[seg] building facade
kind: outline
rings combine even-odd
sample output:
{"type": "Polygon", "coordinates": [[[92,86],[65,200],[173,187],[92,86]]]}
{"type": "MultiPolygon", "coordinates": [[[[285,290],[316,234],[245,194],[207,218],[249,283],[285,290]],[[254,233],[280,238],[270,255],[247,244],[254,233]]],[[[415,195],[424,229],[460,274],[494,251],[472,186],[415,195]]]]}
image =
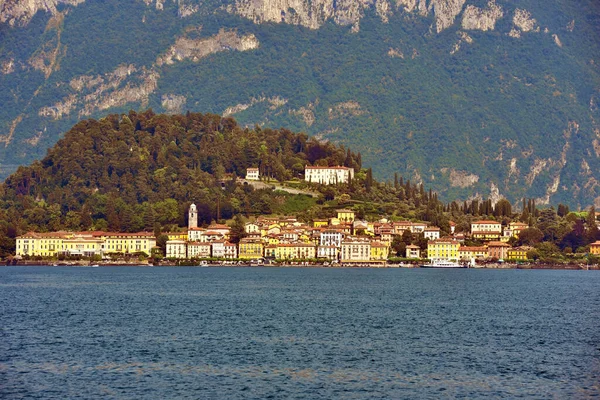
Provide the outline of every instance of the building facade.
{"type": "Polygon", "coordinates": [[[312,183],[317,183],[325,185],[332,185],[336,184],[347,183],[354,178],[354,170],[353,168],[337,166],[333,167],[305,166],[305,181],[312,183]]]}

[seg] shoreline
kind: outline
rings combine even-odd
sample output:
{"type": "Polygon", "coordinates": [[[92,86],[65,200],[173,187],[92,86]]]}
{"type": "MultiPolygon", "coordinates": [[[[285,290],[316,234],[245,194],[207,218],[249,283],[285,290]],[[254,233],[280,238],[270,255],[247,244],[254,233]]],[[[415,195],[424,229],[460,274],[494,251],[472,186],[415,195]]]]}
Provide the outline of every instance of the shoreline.
{"type": "Polygon", "coordinates": [[[51,267],[124,267],[170,267],[174,268],[183,267],[192,267],[203,268],[207,267],[220,268],[230,268],[234,267],[253,268],[271,268],[275,267],[290,268],[328,268],[332,269],[353,268],[394,269],[398,268],[409,269],[415,269],[419,268],[426,269],[517,269],[530,270],[534,269],[555,270],[600,270],[600,265],[564,264],[531,263],[527,264],[507,263],[493,263],[478,265],[468,268],[424,268],[418,264],[339,264],[333,265],[293,263],[285,264],[261,264],[249,263],[233,264],[211,263],[204,265],[177,265],[171,262],[162,262],[155,265],[151,263],[142,263],[138,261],[133,262],[121,261],[100,262],[78,261],[45,263],[40,261],[26,260],[28,261],[21,260],[15,263],[2,263],[0,266],[28,266],[51,267]]]}

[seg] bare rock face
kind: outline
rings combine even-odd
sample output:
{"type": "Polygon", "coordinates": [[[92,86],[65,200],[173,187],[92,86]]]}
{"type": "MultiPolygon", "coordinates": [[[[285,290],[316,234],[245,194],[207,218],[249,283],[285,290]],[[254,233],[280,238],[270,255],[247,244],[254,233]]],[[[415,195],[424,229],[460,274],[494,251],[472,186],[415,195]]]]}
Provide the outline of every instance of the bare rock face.
{"type": "Polygon", "coordinates": [[[533,31],[536,25],[536,20],[532,17],[530,12],[526,10],[522,9],[516,9],[513,16],[513,23],[515,27],[519,29],[523,32],[528,32],[533,31]]]}
{"type": "MultiPolygon", "coordinates": [[[[286,23],[305,26],[311,29],[319,29],[325,21],[332,20],[341,25],[353,25],[358,23],[364,14],[364,9],[375,4],[373,0],[323,0],[237,0],[235,5],[227,7],[228,11],[250,19],[257,23],[267,22],[286,23]]],[[[383,18],[387,18],[389,10],[389,4],[384,0],[378,0],[377,11],[383,18]]]]}
{"type": "Polygon", "coordinates": [[[190,59],[196,62],[210,54],[218,52],[232,50],[245,51],[258,48],[259,42],[253,34],[242,36],[238,36],[236,32],[221,29],[218,34],[209,38],[196,39],[192,39],[185,37],[178,38],[175,43],[164,55],[159,57],[156,62],[157,65],[170,64],[186,59],[190,59]]]}
{"type": "Polygon", "coordinates": [[[6,0],[0,4],[0,23],[6,23],[11,26],[23,26],[27,24],[39,10],[49,12],[53,15],[57,15],[57,8],[58,4],[65,4],[75,6],[84,2],[86,0],[6,0]]]}
{"type": "MultiPolygon", "coordinates": [[[[157,66],[168,65],[186,59],[198,61],[212,53],[234,50],[243,51],[257,48],[259,44],[254,35],[239,36],[235,31],[229,31],[221,30],[218,34],[210,37],[195,39],[181,37],[149,67],[137,67],[132,64],[119,66],[111,72],[101,75],[84,75],[73,78],[68,84],[75,92],[52,105],[43,107],[38,111],[38,115],[58,120],[74,112],[81,118],[92,114],[96,112],[133,103],[141,103],[144,107],[148,103],[150,95],[157,90],[160,76],[157,66]]],[[[186,100],[183,96],[168,95],[162,98],[162,104],[165,109],[171,112],[180,112],[185,104],[186,100]]],[[[280,104],[282,100],[278,98],[268,100],[273,104],[280,104]]]]}
{"type": "Polygon", "coordinates": [[[407,12],[416,12],[422,16],[426,16],[433,12],[435,19],[435,26],[437,33],[438,33],[451,26],[454,24],[456,18],[463,9],[466,0],[396,0],[397,7],[402,9],[407,12]]]}
{"type": "Polygon", "coordinates": [[[167,113],[172,114],[182,113],[187,100],[185,96],[181,96],[172,94],[163,95],[161,99],[161,106],[165,109],[167,113]]]}
{"type": "Polygon", "coordinates": [[[537,21],[532,17],[530,12],[526,10],[522,9],[516,9],[513,16],[513,27],[508,34],[511,37],[516,38],[520,38],[523,32],[539,32],[540,30],[539,26],[536,26],[537,21]]]}
{"type": "Polygon", "coordinates": [[[445,29],[453,25],[457,16],[462,10],[466,0],[431,0],[430,6],[433,10],[435,16],[436,26],[436,30],[438,34],[445,29]]]}
{"type": "Polygon", "coordinates": [[[471,186],[479,181],[479,176],[466,171],[458,171],[454,169],[450,168],[442,168],[441,171],[443,174],[447,174],[450,181],[451,186],[454,187],[466,188],[471,186]]]}
{"type": "Polygon", "coordinates": [[[463,29],[468,30],[481,30],[483,31],[494,30],[496,22],[503,17],[503,12],[501,7],[493,0],[487,3],[487,7],[483,9],[470,5],[466,7],[463,15],[462,24],[463,29]]]}

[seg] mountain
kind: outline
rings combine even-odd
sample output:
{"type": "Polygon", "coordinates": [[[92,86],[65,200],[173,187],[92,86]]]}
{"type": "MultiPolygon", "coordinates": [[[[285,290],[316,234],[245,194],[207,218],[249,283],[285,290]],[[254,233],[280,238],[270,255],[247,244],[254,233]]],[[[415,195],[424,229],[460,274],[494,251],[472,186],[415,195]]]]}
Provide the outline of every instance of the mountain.
{"type": "Polygon", "coordinates": [[[0,175],[5,178],[19,166],[41,158],[76,121],[113,112],[127,113],[130,109],[174,113],[190,110],[232,115],[244,126],[285,127],[361,151],[364,165],[373,167],[378,179],[391,179],[396,172],[437,191],[446,202],[476,196],[517,200],[523,197],[537,198],[538,203],[565,203],[576,209],[600,201],[600,5],[595,0],[538,2],[531,0],[233,0],[229,1],[143,0],[90,2],[83,0],[6,0],[0,7],[0,142],[0,175]]]}

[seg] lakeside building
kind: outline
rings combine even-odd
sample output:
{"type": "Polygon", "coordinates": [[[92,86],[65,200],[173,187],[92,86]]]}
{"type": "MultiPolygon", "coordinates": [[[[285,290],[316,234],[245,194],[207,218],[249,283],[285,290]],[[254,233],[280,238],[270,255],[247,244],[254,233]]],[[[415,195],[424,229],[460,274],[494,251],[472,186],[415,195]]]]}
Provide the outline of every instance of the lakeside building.
{"type": "Polygon", "coordinates": [[[473,259],[484,259],[488,257],[488,248],[485,246],[460,246],[458,250],[459,259],[465,261],[469,261],[473,259]]]}
{"type": "Polygon", "coordinates": [[[166,246],[165,256],[168,258],[174,258],[183,259],[187,258],[187,248],[186,241],[178,239],[174,239],[176,240],[171,240],[167,241],[166,246]]]}
{"type": "Polygon", "coordinates": [[[371,243],[366,240],[361,240],[355,237],[348,237],[341,243],[340,250],[340,261],[343,263],[367,263],[370,261],[371,247],[371,243]]]}
{"type": "Polygon", "coordinates": [[[502,226],[500,222],[493,221],[489,220],[482,220],[471,223],[471,236],[476,239],[479,239],[485,241],[497,241],[501,239],[502,233],[502,226]]]}
{"type": "Polygon", "coordinates": [[[596,241],[596,242],[590,244],[590,254],[595,255],[600,255],[600,241],[596,241]]]}
{"type": "Polygon", "coordinates": [[[460,244],[459,242],[452,238],[441,238],[433,241],[429,241],[427,247],[427,257],[430,259],[453,261],[457,261],[459,258],[459,254],[458,252],[460,244]]]}
{"type": "Polygon", "coordinates": [[[420,252],[421,250],[419,246],[410,244],[412,245],[406,245],[406,258],[412,259],[416,259],[421,258],[420,252]]]}
{"type": "Polygon", "coordinates": [[[353,168],[338,166],[331,167],[311,166],[305,166],[305,181],[312,183],[317,183],[325,185],[332,185],[350,182],[354,177],[354,170],[353,168]]]}
{"type": "Polygon", "coordinates": [[[494,258],[499,260],[503,260],[507,258],[508,251],[511,247],[510,245],[504,242],[500,241],[491,241],[487,243],[488,253],[488,258],[494,258]]]}
{"type": "Polygon", "coordinates": [[[259,259],[263,257],[264,249],[263,241],[255,239],[244,238],[240,240],[238,247],[238,258],[243,259],[259,259]]]}
{"type": "Polygon", "coordinates": [[[506,260],[509,261],[525,261],[528,259],[527,254],[527,252],[531,251],[534,247],[526,246],[519,246],[521,247],[516,247],[508,249],[507,251],[507,255],[506,260]]]}
{"type": "Polygon", "coordinates": [[[336,210],[337,215],[337,219],[342,223],[346,224],[347,223],[353,223],[355,219],[355,213],[353,210],[345,209],[340,209],[336,210]]]}
{"type": "Polygon", "coordinates": [[[61,231],[59,232],[40,233],[30,232],[16,238],[16,256],[20,257],[27,256],[56,257],[61,255],[90,257],[98,255],[103,256],[107,254],[142,254],[150,255],[151,251],[156,245],[156,240],[153,233],[148,232],[128,233],[120,233],[96,231],[82,232],[71,232],[61,231]]]}
{"type": "Polygon", "coordinates": [[[388,259],[389,253],[389,244],[375,241],[370,243],[370,261],[384,261],[388,259]]]}

